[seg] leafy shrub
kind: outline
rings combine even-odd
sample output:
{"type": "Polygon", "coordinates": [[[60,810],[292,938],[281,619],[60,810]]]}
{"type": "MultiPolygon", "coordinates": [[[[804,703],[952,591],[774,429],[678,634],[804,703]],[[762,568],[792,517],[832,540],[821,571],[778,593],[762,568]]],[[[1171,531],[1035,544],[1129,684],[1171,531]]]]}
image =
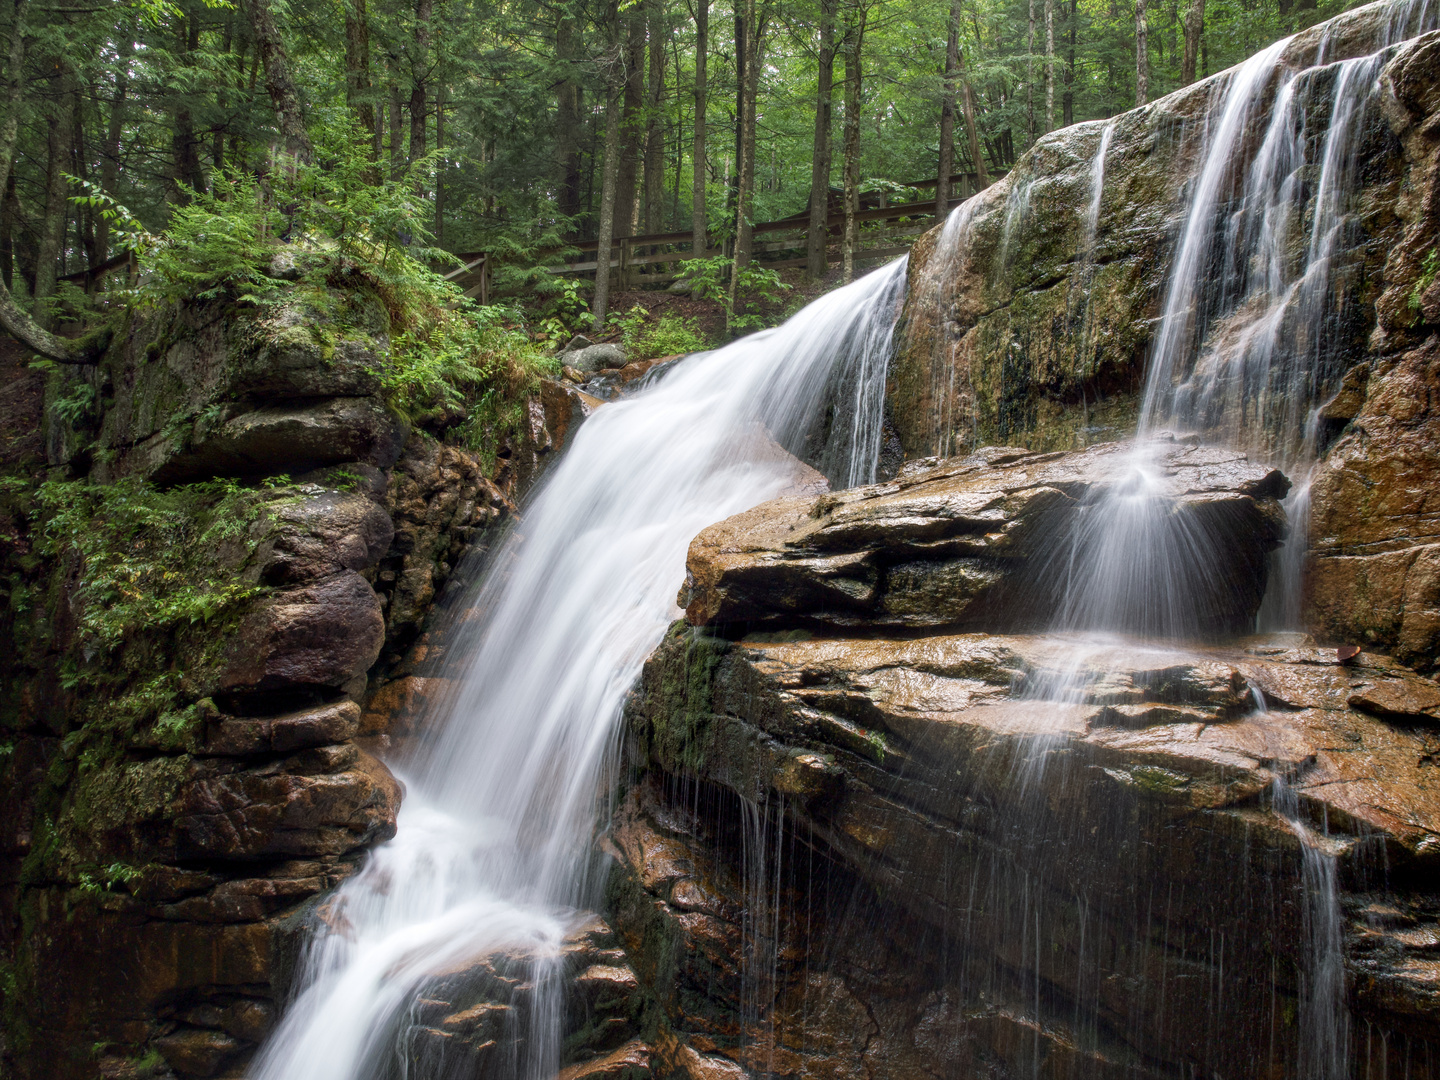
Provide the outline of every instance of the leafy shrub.
{"type": "Polygon", "coordinates": [[[711,347],[701,333],[697,320],[670,313],[662,316],[653,324],[626,341],[628,354],[631,359],[651,359],[678,354],[697,352],[711,347]]]}
{"type": "MultiPolygon", "coordinates": [[[[733,259],[719,256],[712,258],[689,260],[682,263],[676,278],[688,284],[696,298],[729,305],[729,281],[734,270],[733,259]]],[[[780,301],[791,287],[784,283],[777,271],[752,262],[739,269],[737,293],[747,300],[780,301]]],[[[759,314],[729,312],[729,325],[736,329],[755,329],[765,324],[765,318],[759,314]]]]}

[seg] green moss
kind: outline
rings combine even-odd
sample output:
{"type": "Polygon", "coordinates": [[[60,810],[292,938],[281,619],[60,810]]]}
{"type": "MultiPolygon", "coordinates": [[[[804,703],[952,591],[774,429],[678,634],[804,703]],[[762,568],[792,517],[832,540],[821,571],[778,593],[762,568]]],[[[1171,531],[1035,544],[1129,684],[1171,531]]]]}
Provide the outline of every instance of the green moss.
{"type": "Polygon", "coordinates": [[[708,741],[703,737],[711,714],[711,698],[716,669],[730,649],[730,643],[678,622],[667,633],[665,661],[661,669],[660,683],[651,714],[653,749],[662,761],[677,764],[693,772],[703,767],[708,741]]]}
{"type": "Polygon", "coordinates": [[[1422,268],[1422,272],[1411,292],[1408,302],[1410,308],[1417,313],[1418,320],[1423,296],[1433,283],[1440,272],[1440,252],[1433,247],[1426,257],[1422,268]]]}

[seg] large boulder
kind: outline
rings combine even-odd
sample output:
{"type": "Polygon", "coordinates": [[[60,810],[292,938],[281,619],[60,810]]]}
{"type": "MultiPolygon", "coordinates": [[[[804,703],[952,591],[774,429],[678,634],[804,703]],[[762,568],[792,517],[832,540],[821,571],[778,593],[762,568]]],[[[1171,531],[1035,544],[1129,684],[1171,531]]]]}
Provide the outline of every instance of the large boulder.
{"type": "Polygon", "coordinates": [[[797,1075],[1020,1075],[1110,1077],[1312,1075],[1314,1040],[1350,1024],[1351,1075],[1391,1073],[1440,1049],[1434,882],[1440,863],[1440,794],[1429,775],[1438,734],[1435,685],[1383,656],[1363,652],[1347,663],[1295,636],[1208,647],[1161,647],[1126,638],[936,635],[896,639],[758,633],[733,643],[678,626],[650,660],[626,714],[630,734],[651,775],[631,789],[612,826],[612,919],[638,976],[663,1009],[667,1037],[755,1070],[797,1075]]]}
{"type": "Polygon", "coordinates": [[[1183,545],[1183,565],[1154,565],[1154,574],[1193,581],[1194,629],[1233,628],[1254,617],[1265,588],[1265,554],[1278,545],[1286,527],[1279,501],[1289,484],[1280,472],[1252,464],[1242,454],[1174,443],[1159,445],[1138,460],[1127,446],[1107,443],[1082,452],[1039,454],[993,447],[966,458],[911,463],[895,481],[825,495],[774,500],[709,527],[690,546],[682,603],[692,625],[921,627],[968,626],[997,630],[1048,626],[1064,602],[1072,561],[1102,556],[1113,544],[1183,545]],[[1151,480],[1151,502],[1139,524],[1155,534],[1134,535],[1132,488],[1139,472],[1151,480]]]}

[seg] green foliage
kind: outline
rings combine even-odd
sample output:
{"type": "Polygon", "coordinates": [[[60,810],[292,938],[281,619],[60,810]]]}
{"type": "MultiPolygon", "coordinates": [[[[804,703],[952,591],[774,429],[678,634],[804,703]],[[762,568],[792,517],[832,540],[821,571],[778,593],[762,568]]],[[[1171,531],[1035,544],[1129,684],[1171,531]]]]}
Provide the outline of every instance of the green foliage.
{"type": "Polygon", "coordinates": [[[35,495],[41,518],[37,545],[39,553],[52,559],[78,557],[78,579],[72,592],[82,643],[91,650],[114,651],[129,635],[177,626],[208,623],[259,591],[257,586],[237,580],[217,580],[209,570],[219,549],[227,545],[247,554],[255,542],[252,533],[262,511],[261,497],[231,481],[215,481],[160,490],[133,478],[110,484],[50,481],[41,485],[35,495]]]}
{"type": "Polygon", "coordinates": [[[1440,249],[1432,248],[1425,259],[1420,276],[1417,280],[1408,300],[1409,307],[1419,315],[1423,296],[1433,283],[1440,272],[1440,249]]]}
{"type": "MultiPolygon", "coordinates": [[[[730,279],[734,271],[734,259],[717,256],[711,258],[688,260],[682,263],[677,278],[689,285],[694,296],[699,299],[728,304],[730,279]]],[[[775,270],[753,262],[738,269],[737,294],[746,303],[760,301],[773,303],[781,301],[790,288],[775,270]]],[[[728,317],[731,329],[742,330],[758,329],[768,324],[768,319],[756,312],[732,311],[728,317]]]]}
{"type": "Polygon", "coordinates": [[[647,310],[636,303],[627,313],[612,313],[607,319],[607,326],[621,333],[627,356],[630,360],[643,360],[701,351],[711,347],[700,332],[698,322],[672,313],[663,315],[657,320],[651,320],[647,310]]]}
{"type": "Polygon", "coordinates": [[[77,889],[82,896],[98,898],[106,893],[115,891],[117,886],[126,886],[144,876],[144,869],[117,862],[93,870],[79,872],[77,889]]]}

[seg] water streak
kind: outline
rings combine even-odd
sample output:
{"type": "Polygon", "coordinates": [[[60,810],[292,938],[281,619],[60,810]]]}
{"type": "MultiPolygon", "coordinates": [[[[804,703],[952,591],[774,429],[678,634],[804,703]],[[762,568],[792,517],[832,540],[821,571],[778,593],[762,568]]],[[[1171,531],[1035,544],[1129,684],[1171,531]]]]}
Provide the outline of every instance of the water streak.
{"type": "MultiPolygon", "coordinates": [[[[812,304],[781,327],[680,363],[650,389],[600,408],[582,427],[485,577],[458,609],[470,616],[448,629],[449,654],[463,658],[449,692],[437,698],[418,725],[431,736],[404,768],[408,794],[395,839],[374,852],[363,872],[342,886],[330,909],[331,931],[311,943],[302,991],[251,1071],[256,1080],[347,1080],[407,1073],[407,1007],[426,980],[501,948],[527,958],[535,991],[530,1030],[516,1041],[515,1074],[549,1079],[559,1068],[560,1015],[556,983],[561,941],[595,897],[593,832],[615,753],[619,708],[647,656],[674,617],[688,543],[704,526],[774,496],[793,482],[797,465],[772,442],[799,447],[841,360],[883,380],[883,366],[867,350],[888,347],[904,259],[812,304]]],[[[872,461],[877,415],[854,424],[854,454],[872,461]]],[[[858,400],[878,411],[878,394],[869,391],[858,400]]]]}

